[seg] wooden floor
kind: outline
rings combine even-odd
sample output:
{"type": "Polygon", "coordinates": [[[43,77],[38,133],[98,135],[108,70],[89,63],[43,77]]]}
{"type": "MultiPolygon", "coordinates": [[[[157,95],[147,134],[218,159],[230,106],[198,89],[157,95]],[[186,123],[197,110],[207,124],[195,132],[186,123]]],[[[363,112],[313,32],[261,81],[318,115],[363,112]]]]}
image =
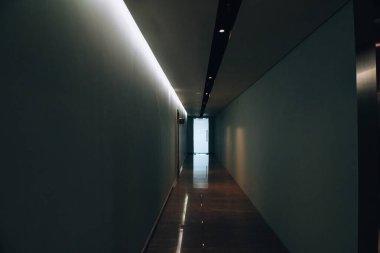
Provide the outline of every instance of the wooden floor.
{"type": "Polygon", "coordinates": [[[277,253],[288,252],[254,207],[247,197],[229,174],[211,158],[207,155],[194,155],[194,157],[188,157],[177,185],[173,190],[157,227],[147,249],[147,253],[184,253],[207,252],[224,253],[228,252],[235,253],[250,253],[254,252],[267,253],[277,253]]]}

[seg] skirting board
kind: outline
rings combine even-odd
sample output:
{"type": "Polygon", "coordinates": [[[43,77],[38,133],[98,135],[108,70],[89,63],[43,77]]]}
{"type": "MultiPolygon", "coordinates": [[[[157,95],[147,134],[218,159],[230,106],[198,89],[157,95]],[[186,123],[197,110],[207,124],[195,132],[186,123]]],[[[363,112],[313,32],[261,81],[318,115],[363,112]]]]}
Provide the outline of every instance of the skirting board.
{"type": "MultiPolygon", "coordinates": [[[[158,216],[152,228],[141,252],[141,253],[145,253],[151,240],[154,233],[157,227],[159,221],[167,204],[167,203],[172,192],[177,183],[178,179],[176,178],[173,183],[169,192],[162,207],[158,216]]],[[[181,165],[180,172],[182,172],[182,167],[181,165]]]]}

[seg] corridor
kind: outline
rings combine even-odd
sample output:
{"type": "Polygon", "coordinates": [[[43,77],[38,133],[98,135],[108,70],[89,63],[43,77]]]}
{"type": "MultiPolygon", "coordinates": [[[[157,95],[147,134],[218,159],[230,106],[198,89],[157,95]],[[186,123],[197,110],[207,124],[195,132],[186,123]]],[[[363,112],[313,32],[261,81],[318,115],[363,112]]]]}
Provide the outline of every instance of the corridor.
{"type": "Polygon", "coordinates": [[[0,1],[1,101],[0,149],[0,253],[187,253],[201,252],[262,253],[270,252],[313,253],[379,253],[380,189],[379,145],[380,109],[380,0],[287,1],[212,0],[208,1],[169,0],[165,1],[145,0],[6,0],[0,1]],[[203,125],[206,129],[197,132],[197,121],[203,125]],[[194,145],[198,136],[202,145],[194,145]]]}
{"type": "Polygon", "coordinates": [[[178,182],[171,194],[147,249],[147,253],[177,253],[214,252],[222,253],[229,252],[239,253],[258,252],[267,253],[271,252],[275,253],[288,252],[254,207],[247,197],[226,170],[219,165],[211,155],[198,154],[193,156],[188,156],[186,160],[178,182]]]}

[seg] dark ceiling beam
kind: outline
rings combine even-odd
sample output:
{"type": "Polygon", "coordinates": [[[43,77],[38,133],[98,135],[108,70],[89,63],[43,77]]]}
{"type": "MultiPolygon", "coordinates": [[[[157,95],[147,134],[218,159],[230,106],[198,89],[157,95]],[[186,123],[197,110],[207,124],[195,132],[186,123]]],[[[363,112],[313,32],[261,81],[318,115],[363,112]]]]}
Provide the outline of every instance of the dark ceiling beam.
{"type": "Polygon", "coordinates": [[[224,55],[235,22],[242,0],[220,0],[219,2],[214,30],[212,43],[209,60],[207,74],[205,79],[205,85],[200,113],[200,117],[203,117],[204,112],[214,84],[214,81],[216,77],[224,55]]]}

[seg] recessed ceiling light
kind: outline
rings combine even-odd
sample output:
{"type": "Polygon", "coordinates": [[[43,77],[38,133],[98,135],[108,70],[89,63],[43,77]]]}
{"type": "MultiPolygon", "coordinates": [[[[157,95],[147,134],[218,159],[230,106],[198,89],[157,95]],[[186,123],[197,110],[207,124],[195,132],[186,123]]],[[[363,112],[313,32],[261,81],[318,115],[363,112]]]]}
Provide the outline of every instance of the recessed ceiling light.
{"type": "Polygon", "coordinates": [[[226,31],[224,29],[220,29],[219,31],[220,33],[224,33],[226,31]]]}
{"type": "Polygon", "coordinates": [[[210,76],[207,78],[212,79],[212,77],[210,76]]]}
{"type": "Polygon", "coordinates": [[[207,95],[208,95],[208,93],[204,93],[207,95]]]}

